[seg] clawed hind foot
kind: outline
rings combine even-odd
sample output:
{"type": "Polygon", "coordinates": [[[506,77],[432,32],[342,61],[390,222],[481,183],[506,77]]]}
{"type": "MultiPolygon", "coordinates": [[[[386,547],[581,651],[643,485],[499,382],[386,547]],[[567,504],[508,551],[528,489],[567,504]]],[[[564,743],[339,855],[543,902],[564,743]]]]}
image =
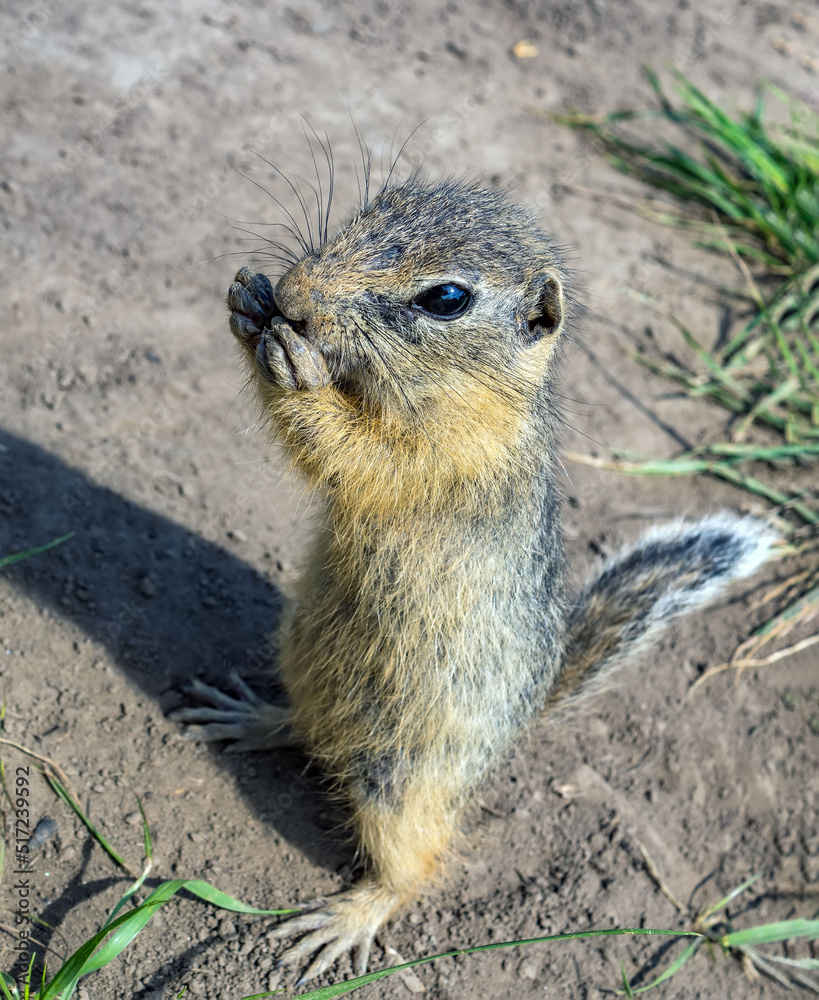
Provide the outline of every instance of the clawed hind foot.
{"type": "Polygon", "coordinates": [[[209,742],[227,740],[232,742],[229,749],[234,752],[278,749],[296,745],[290,725],[290,712],[287,708],[268,703],[253,691],[233,669],[227,679],[232,694],[196,679],[190,685],[190,691],[200,703],[175,710],[168,717],[185,724],[184,738],[209,742]]]}
{"type": "Polygon", "coordinates": [[[285,952],[279,961],[280,965],[300,964],[314,956],[312,961],[296,985],[300,986],[325,972],[340,956],[349,951],[353,953],[353,966],[355,975],[362,975],[366,973],[373,941],[378,930],[401,903],[401,898],[376,882],[369,882],[325,900],[318,901],[307,911],[282,923],[270,935],[280,939],[303,933],[302,938],[285,952]]]}

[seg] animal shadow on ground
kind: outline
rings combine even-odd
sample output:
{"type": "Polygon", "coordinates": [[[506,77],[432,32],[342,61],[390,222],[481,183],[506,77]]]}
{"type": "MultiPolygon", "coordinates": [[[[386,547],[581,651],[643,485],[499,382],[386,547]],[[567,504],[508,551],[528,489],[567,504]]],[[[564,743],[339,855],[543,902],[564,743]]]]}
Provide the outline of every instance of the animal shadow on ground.
{"type": "MultiPolygon", "coordinates": [[[[0,431],[0,556],[22,550],[74,531],[74,538],[39,556],[11,565],[0,573],[33,601],[80,628],[91,641],[80,645],[76,656],[90,663],[106,649],[124,675],[166,710],[184,702],[179,693],[197,675],[218,686],[233,667],[264,691],[263,670],[272,657],[270,638],[283,607],[283,596],[269,580],[225,549],[87,479],[49,452],[5,431],[0,431]]],[[[317,865],[336,870],[346,860],[344,838],[328,837],[315,818],[326,803],[316,774],[304,775],[305,758],[293,752],[283,752],[275,758],[280,767],[259,767],[256,779],[240,784],[253,812],[317,865]],[[289,808],[277,810],[275,804],[286,800],[289,808]]],[[[223,754],[218,744],[211,749],[219,763],[237,781],[243,765],[241,755],[223,754]]],[[[74,686],[73,662],[50,663],[54,686],[74,686]]],[[[96,883],[71,890],[73,902],[105,887],[96,883]]],[[[25,706],[9,706],[29,717],[25,706]]],[[[52,904],[49,920],[57,917],[52,904]]]]}

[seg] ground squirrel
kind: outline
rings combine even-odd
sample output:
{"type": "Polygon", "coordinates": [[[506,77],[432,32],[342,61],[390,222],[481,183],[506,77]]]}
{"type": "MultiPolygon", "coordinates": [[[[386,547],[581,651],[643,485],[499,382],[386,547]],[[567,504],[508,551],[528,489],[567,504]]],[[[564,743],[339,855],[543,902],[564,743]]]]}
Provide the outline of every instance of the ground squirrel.
{"type": "Polygon", "coordinates": [[[264,414],[295,465],[324,496],[326,511],[315,547],[280,632],[277,670],[289,695],[289,707],[268,705],[242,685],[236,699],[200,683],[199,694],[212,704],[176,713],[206,739],[240,738],[255,748],[300,744],[351,805],[356,832],[366,854],[368,873],[351,889],[280,925],[277,936],[304,935],[283,957],[287,963],[314,958],[301,981],[314,977],[351,949],[357,974],[365,971],[374,934],[390,915],[434,881],[452,845],[465,804],[537,713],[559,709],[586,692],[677,614],[709,601],[732,580],[753,573],[769,553],[775,536],[762,521],[723,514],[654,531],[615,559],[577,596],[566,593],[556,469],[555,373],[559,347],[571,307],[566,274],[552,243],[531,215],[503,194],[460,181],[429,183],[417,176],[385,185],[336,236],[322,239],[272,285],[266,277],[242,267],[227,293],[231,329],[240,344],[264,414]]]}

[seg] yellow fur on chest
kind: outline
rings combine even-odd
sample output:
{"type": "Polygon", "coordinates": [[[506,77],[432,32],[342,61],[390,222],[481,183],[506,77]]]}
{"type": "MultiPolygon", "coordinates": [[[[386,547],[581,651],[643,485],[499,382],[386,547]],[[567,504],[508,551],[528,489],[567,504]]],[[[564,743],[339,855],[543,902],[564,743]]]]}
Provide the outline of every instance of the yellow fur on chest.
{"type": "Polygon", "coordinates": [[[473,380],[453,375],[433,408],[427,407],[423,422],[371,410],[359,399],[347,396],[333,386],[311,393],[267,393],[266,407],[291,458],[315,486],[321,488],[357,527],[369,522],[379,525],[402,513],[450,514],[493,501],[501,484],[520,473],[516,463],[521,441],[528,424],[523,398],[506,395],[473,380]]]}

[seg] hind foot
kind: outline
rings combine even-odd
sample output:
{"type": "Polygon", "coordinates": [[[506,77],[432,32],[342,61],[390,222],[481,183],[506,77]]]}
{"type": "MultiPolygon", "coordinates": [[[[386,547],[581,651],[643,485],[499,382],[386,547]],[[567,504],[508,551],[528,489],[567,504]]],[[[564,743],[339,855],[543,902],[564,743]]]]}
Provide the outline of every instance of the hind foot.
{"type": "Polygon", "coordinates": [[[274,929],[271,936],[281,939],[298,934],[305,934],[300,940],[286,951],[279,961],[279,965],[291,965],[304,962],[311,956],[315,956],[296,986],[301,985],[325,972],[344,952],[353,951],[353,964],[355,976],[366,974],[373,939],[378,930],[403,901],[402,897],[376,882],[368,881],[328,899],[316,901],[311,907],[300,915],[287,920],[274,929]]]}
{"type": "Polygon", "coordinates": [[[234,693],[230,694],[195,679],[188,689],[201,704],[178,709],[169,714],[170,718],[185,724],[184,738],[209,742],[225,740],[234,741],[229,748],[232,752],[267,750],[296,746],[290,723],[290,710],[284,707],[270,704],[256,694],[233,669],[227,682],[234,693]]]}

